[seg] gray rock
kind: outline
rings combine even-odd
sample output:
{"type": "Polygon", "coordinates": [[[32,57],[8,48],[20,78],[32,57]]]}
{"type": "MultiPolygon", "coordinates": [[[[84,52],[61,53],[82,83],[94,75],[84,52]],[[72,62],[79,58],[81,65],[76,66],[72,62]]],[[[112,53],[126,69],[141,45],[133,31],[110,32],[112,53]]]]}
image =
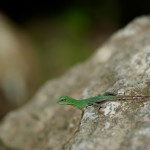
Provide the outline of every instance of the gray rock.
{"type": "Polygon", "coordinates": [[[150,149],[150,98],[144,99],[139,98],[133,99],[127,99],[123,101],[107,102],[103,104],[106,108],[101,108],[98,113],[97,109],[91,106],[87,107],[82,118],[80,111],[70,106],[64,106],[56,104],[56,102],[61,95],[68,95],[77,98],[85,98],[95,96],[106,91],[111,91],[115,90],[123,94],[130,95],[141,94],[146,95],[150,94],[150,17],[142,17],[137,19],[115,34],[89,59],[85,62],[74,67],[60,78],[48,82],[39,90],[30,103],[16,111],[10,113],[3,121],[0,126],[0,139],[8,146],[15,149],[26,150],[56,150],[60,149],[69,150],[123,150],[127,149],[132,150],[143,150],[150,149]]]}

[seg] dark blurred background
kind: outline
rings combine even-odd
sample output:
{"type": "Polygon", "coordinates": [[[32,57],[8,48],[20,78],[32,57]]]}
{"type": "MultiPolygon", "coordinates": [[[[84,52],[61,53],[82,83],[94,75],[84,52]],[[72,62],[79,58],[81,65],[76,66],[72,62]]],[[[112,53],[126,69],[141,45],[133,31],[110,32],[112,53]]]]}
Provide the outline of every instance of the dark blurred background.
{"type": "Polygon", "coordinates": [[[150,1],[146,0],[141,1],[113,0],[101,0],[97,1],[91,0],[74,0],[70,1],[64,0],[46,1],[6,1],[0,2],[0,119],[9,111],[18,107],[27,102],[40,86],[49,79],[58,77],[73,65],[85,60],[105,41],[109,38],[112,33],[126,25],[129,22],[136,17],[150,13],[150,1]]]}

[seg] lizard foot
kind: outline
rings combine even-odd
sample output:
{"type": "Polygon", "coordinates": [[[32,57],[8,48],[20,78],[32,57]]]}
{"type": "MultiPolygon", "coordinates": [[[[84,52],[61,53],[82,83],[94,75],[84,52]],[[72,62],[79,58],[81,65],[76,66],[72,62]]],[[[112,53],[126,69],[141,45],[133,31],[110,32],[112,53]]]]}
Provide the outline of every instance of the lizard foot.
{"type": "Polygon", "coordinates": [[[106,108],[106,106],[102,105],[101,104],[98,108],[98,113],[104,115],[104,111],[101,110],[101,108],[106,108]]]}

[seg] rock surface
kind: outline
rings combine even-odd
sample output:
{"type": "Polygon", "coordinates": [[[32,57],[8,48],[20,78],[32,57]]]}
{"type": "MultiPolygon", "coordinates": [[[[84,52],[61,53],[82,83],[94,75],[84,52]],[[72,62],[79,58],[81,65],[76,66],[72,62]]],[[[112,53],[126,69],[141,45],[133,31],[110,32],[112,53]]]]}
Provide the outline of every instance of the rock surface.
{"type": "Polygon", "coordinates": [[[117,150],[126,150],[124,149],[137,150],[141,149],[143,150],[150,149],[150,99],[131,99],[124,101],[109,102],[103,103],[107,107],[99,109],[103,113],[98,113],[97,109],[91,106],[87,107],[82,118],[80,111],[70,106],[64,106],[56,104],[57,99],[62,95],[68,95],[75,98],[85,98],[95,96],[108,90],[118,90],[118,92],[124,94],[141,94],[146,95],[150,94],[150,17],[142,17],[137,19],[115,34],[87,61],[74,67],[61,77],[57,79],[48,82],[39,90],[30,103],[21,108],[20,109],[10,113],[3,121],[0,126],[0,141],[12,149],[27,150],[56,150],[60,149],[69,150],[117,150]]]}

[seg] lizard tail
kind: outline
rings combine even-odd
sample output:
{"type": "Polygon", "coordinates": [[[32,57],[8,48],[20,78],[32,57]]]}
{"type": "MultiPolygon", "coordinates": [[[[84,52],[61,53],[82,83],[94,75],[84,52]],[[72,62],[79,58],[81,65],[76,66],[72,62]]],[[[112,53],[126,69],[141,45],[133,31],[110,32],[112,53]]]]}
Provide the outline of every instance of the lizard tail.
{"type": "Polygon", "coordinates": [[[123,96],[117,96],[120,97],[150,97],[150,95],[125,95],[123,96]]]}

